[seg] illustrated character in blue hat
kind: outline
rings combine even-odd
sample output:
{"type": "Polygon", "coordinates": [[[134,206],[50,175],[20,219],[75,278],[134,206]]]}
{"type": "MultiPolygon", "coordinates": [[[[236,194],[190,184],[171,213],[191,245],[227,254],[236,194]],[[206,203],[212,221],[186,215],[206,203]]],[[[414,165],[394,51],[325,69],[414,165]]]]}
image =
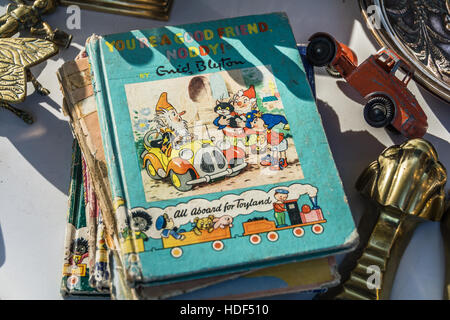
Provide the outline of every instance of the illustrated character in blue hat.
{"type": "Polygon", "coordinates": [[[247,144],[249,145],[253,153],[260,153],[267,152],[266,156],[262,158],[260,164],[263,166],[270,166],[270,170],[282,170],[287,167],[287,156],[286,152],[288,148],[287,140],[284,138],[284,134],[272,129],[277,125],[281,123],[284,124],[284,129],[289,131],[289,126],[285,116],[277,114],[263,114],[257,110],[253,110],[246,115],[246,127],[253,130],[247,132],[248,138],[247,144]]]}
{"type": "Polygon", "coordinates": [[[273,203],[274,211],[274,215],[276,222],[276,227],[279,228],[285,227],[287,226],[286,221],[286,210],[285,201],[286,201],[288,197],[289,191],[284,189],[275,189],[275,192],[274,197],[277,201],[273,203]]]}
{"type": "Polygon", "coordinates": [[[175,226],[173,219],[169,217],[165,212],[164,214],[159,216],[156,221],[156,228],[158,231],[161,230],[161,236],[167,239],[170,235],[171,236],[177,240],[183,240],[185,239],[185,235],[179,234],[185,232],[185,230],[183,229],[177,229],[179,228],[175,226]]]}

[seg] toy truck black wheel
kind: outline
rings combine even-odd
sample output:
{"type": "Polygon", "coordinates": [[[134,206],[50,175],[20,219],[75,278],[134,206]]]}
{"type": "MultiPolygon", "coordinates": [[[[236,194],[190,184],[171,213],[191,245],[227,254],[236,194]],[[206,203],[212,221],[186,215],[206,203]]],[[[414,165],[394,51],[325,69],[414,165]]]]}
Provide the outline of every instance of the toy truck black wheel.
{"type": "Polygon", "coordinates": [[[185,192],[190,190],[194,187],[192,185],[186,184],[190,181],[194,180],[195,178],[191,171],[188,171],[184,174],[177,174],[173,171],[171,170],[169,175],[172,183],[175,188],[180,191],[185,192]]]}
{"type": "Polygon", "coordinates": [[[394,106],[392,102],[389,98],[382,96],[378,96],[370,99],[367,103],[364,108],[364,117],[366,121],[370,126],[378,128],[384,127],[388,126],[391,122],[394,114],[394,106]]]}
{"type": "Polygon", "coordinates": [[[336,45],[335,40],[331,38],[323,35],[319,35],[319,36],[312,38],[310,42],[307,47],[306,54],[308,61],[313,65],[317,67],[322,67],[327,65],[331,63],[335,57],[336,51],[336,45]]]}
{"type": "Polygon", "coordinates": [[[151,161],[150,160],[146,160],[145,165],[146,171],[149,176],[153,179],[155,180],[159,180],[163,179],[157,174],[157,172],[151,163],[151,161]]]}

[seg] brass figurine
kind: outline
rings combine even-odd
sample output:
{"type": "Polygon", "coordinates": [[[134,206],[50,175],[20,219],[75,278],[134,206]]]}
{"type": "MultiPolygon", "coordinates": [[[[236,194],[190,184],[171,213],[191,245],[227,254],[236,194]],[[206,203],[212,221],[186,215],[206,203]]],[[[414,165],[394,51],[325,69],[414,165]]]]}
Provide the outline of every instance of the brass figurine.
{"type": "Polygon", "coordinates": [[[57,5],[57,0],[36,0],[32,1],[26,0],[14,0],[8,5],[6,14],[0,17],[0,108],[4,108],[11,111],[29,124],[33,123],[32,117],[26,112],[11,106],[11,104],[23,102],[26,97],[26,85],[27,81],[31,81],[36,91],[42,95],[48,95],[50,92],[41,85],[33,75],[30,70],[31,67],[44,61],[54,55],[58,52],[58,45],[65,48],[70,45],[72,37],[63,31],[51,28],[48,23],[42,20],[41,15],[49,13],[55,9],[57,5]],[[34,36],[39,38],[11,38],[17,33],[23,29],[28,31],[34,36]]]}
{"type": "Polygon", "coordinates": [[[7,8],[7,13],[0,17],[0,38],[8,38],[13,36],[22,29],[28,30],[34,36],[53,42],[59,46],[66,48],[70,45],[72,36],[58,29],[53,30],[47,22],[43,21],[41,15],[52,12],[57,6],[57,0],[35,0],[31,5],[25,0],[10,0],[14,3],[9,4],[7,8]]]}
{"type": "Polygon", "coordinates": [[[58,48],[54,43],[47,40],[32,38],[7,38],[5,39],[0,39],[0,108],[4,108],[11,111],[29,124],[33,123],[33,118],[26,112],[10,105],[10,103],[19,103],[24,101],[26,97],[27,81],[31,81],[38,93],[42,95],[48,95],[49,91],[42,86],[30,72],[29,68],[49,58],[58,52],[58,48]]]}
{"type": "Polygon", "coordinates": [[[397,267],[415,229],[419,223],[427,220],[440,221],[444,211],[444,188],[447,177],[446,170],[438,160],[438,156],[432,145],[423,139],[413,139],[400,145],[387,148],[382,153],[361,175],[356,184],[356,188],[363,196],[367,197],[379,213],[377,222],[365,248],[350,275],[349,279],[342,284],[340,291],[335,298],[340,299],[365,299],[374,300],[389,299],[390,294],[397,267]],[[368,286],[368,278],[377,267],[380,272],[380,281],[379,286],[368,286]]]}

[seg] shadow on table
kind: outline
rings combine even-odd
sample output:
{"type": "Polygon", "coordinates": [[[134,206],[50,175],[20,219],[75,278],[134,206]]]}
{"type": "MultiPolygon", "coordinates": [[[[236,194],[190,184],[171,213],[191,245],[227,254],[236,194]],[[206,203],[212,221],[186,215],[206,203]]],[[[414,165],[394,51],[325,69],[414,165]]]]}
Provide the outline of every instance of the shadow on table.
{"type": "MultiPolygon", "coordinates": [[[[32,114],[35,120],[34,124],[28,125],[10,112],[5,110],[0,110],[0,137],[6,137],[17,150],[42,176],[63,193],[68,194],[71,157],[71,145],[73,140],[69,125],[67,122],[59,118],[60,106],[49,97],[42,97],[35,93],[26,98],[24,103],[18,104],[17,107],[29,112],[32,114]],[[41,105],[45,104],[45,108],[41,105]]],[[[11,170],[16,170],[12,165],[11,170]]],[[[21,175],[18,171],[16,175],[21,175]]]]}
{"type": "MultiPolygon", "coordinates": [[[[34,91],[28,82],[28,93],[25,102],[13,105],[30,113],[36,121],[31,125],[25,124],[22,120],[10,112],[3,109],[0,110],[0,137],[5,137],[30,164],[47,180],[60,191],[68,194],[69,184],[72,136],[69,125],[63,118],[60,109],[60,105],[49,96],[42,97],[34,91]]],[[[51,88],[52,96],[61,96],[54,73],[54,78],[42,74],[62,59],[66,61],[73,60],[78,52],[76,47],[72,46],[66,49],[61,49],[57,55],[29,69],[45,88],[51,88]],[[42,80],[43,76],[47,76],[46,80],[42,80]]],[[[64,30],[64,24],[60,20],[51,24],[69,33],[74,31],[64,30]]],[[[19,37],[29,37],[28,32],[20,32],[19,37]]]]}
{"type": "MultiPolygon", "coordinates": [[[[450,118],[450,106],[445,102],[434,96],[423,88],[419,86],[418,87],[425,100],[432,111],[443,125],[444,126],[449,124],[445,123],[450,118]]],[[[423,138],[433,144],[441,159],[447,159],[450,153],[449,142],[427,132],[423,138]]],[[[361,104],[361,111],[365,104],[365,100],[353,87],[343,80],[338,80],[336,83],[340,90],[349,98],[357,103],[361,104]]],[[[390,129],[386,129],[386,131],[394,143],[395,144],[400,144],[407,141],[408,139],[395,130],[390,129]]]]}
{"type": "Polygon", "coordinates": [[[436,116],[436,117],[442,121],[445,120],[450,119],[450,105],[449,103],[434,95],[427,90],[419,84],[417,86],[423,98],[436,116]]]}
{"type": "MultiPolygon", "coordinates": [[[[356,250],[346,255],[342,262],[339,265],[338,269],[343,281],[347,278],[350,270],[354,267],[355,258],[364,247],[376,222],[377,217],[370,214],[363,199],[355,189],[355,183],[359,176],[370,163],[377,159],[378,156],[386,147],[368,132],[364,131],[351,131],[341,132],[339,121],[337,114],[329,104],[319,99],[317,101],[318,109],[323,121],[326,134],[328,138],[330,147],[340,175],[353,217],[357,226],[360,237],[360,244],[356,250]],[[348,163],[354,164],[350,167],[348,163]]],[[[325,296],[332,295],[338,288],[330,288],[325,296]]]]}
{"type": "Polygon", "coordinates": [[[373,161],[377,158],[381,152],[386,147],[367,131],[341,131],[339,120],[334,108],[324,101],[318,99],[317,104],[332,153],[344,187],[355,221],[358,222],[363,209],[361,197],[357,193],[354,186],[357,179],[364,169],[373,161]],[[347,165],[352,162],[351,166],[347,165]]]}

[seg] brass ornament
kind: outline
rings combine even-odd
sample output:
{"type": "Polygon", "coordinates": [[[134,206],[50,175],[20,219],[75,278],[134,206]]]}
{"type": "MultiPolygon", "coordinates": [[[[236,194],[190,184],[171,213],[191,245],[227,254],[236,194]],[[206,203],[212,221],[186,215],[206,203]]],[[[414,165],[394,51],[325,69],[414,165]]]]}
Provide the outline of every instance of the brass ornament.
{"type": "Polygon", "coordinates": [[[37,92],[42,95],[48,95],[49,91],[42,86],[30,72],[29,68],[45,60],[58,53],[58,47],[52,42],[46,40],[33,38],[8,38],[4,39],[0,39],[0,107],[4,108],[11,111],[29,124],[33,123],[33,118],[26,112],[9,105],[22,102],[26,99],[27,82],[31,81],[37,92]]]}
{"type": "Polygon", "coordinates": [[[46,22],[42,20],[41,15],[52,12],[56,8],[57,4],[57,0],[37,0],[33,1],[21,0],[13,0],[7,7],[7,11],[4,15],[0,16],[0,107],[9,110],[29,124],[33,123],[33,117],[28,113],[11,105],[12,104],[23,102],[26,97],[27,82],[31,81],[37,93],[41,95],[48,95],[50,92],[40,84],[30,71],[31,67],[36,65],[55,55],[59,51],[58,46],[65,47],[69,47],[72,37],[63,31],[56,29],[52,29],[46,22]],[[30,31],[31,35],[38,38],[20,38],[12,37],[22,30],[30,31]]]}
{"type": "Polygon", "coordinates": [[[403,253],[406,248],[417,225],[425,220],[440,221],[444,211],[444,188],[447,177],[446,170],[438,160],[438,156],[432,145],[423,139],[412,139],[399,146],[393,146],[386,149],[382,152],[378,159],[369,165],[360,176],[356,184],[356,189],[364,196],[370,200],[370,205],[374,207],[379,215],[375,226],[365,248],[357,261],[356,267],[351,271],[349,279],[342,284],[336,299],[355,299],[374,300],[389,299],[394,278],[403,253]],[[368,278],[376,268],[380,271],[379,276],[380,281],[379,286],[368,286],[368,278]]]}
{"type": "Polygon", "coordinates": [[[22,30],[29,31],[33,37],[34,36],[53,42],[59,46],[66,48],[69,46],[72,39],[72,36],[59,29],[54,29],[46,22],[42,20],[42,15],[52,12],[57,6],[57,0],[37,0],[33,1],[25,0],[10,0],[13,2],[7,6],[7,12],[0,17],[0,38],[8,38],[13,36],[22,30]]]}

